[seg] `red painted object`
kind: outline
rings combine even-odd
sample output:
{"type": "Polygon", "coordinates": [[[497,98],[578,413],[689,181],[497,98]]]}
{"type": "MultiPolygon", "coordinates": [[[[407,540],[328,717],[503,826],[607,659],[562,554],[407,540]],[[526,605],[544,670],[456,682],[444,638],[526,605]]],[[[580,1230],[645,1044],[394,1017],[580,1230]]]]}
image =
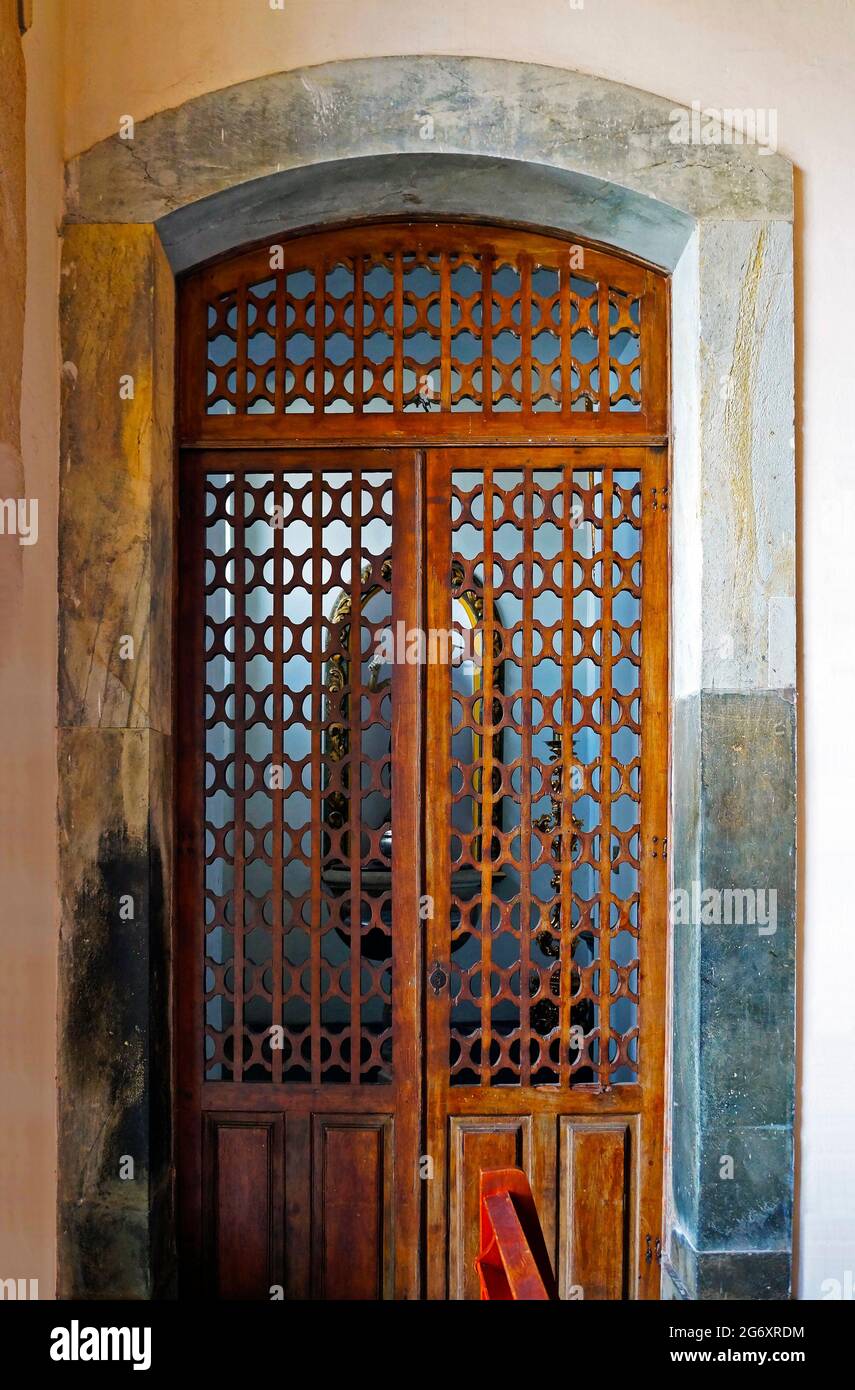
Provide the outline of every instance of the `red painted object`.
{"type": "Polygon", "coordinates": [[[481,1170],[480,1181],[480,1249],[475,1265],[480,1280],[482,1301],[557,1301],[558,1294],[531,1188],[525,1173],[519,1169],[481,1170]]]}

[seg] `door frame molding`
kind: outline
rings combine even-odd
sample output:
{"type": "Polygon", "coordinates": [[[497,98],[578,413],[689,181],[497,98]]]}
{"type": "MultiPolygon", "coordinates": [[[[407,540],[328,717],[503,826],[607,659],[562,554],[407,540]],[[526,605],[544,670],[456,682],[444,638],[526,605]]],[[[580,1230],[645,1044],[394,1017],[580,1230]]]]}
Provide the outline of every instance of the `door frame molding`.
{"type": "Polygon", "coordinates": [[[674,943],[674,1057],[667,1252],[689,1297],[787,1297],[791,1286],[795,1071],[796,778],[795,495],[791,166],[785,158],[734,145],[694,147],[670,142],[672,104],[596,77],[492,60],[424,57],[349,61],[239,84],[138,123],[133,151],[112,137],[70,163],[61,319],[63,373],[58,731],[60,864],[59,1176],[60,1294],[69,1297],[147,1297],[173,1289],[174,1261],[168,1012],[174,841],[171,826],[174,467],[174,265],[201,260],[202,228],[217,228],[218,251],[242,242],[241,200],[266,197],[264,230],[287,227],[283,198],[300,225],[327,225],[351,214],[360,190],[376,216],[411,216],[416,197],[425,216],[463,215],[526,224],[537,206],[544,228],[600,239],[673,269],[674,533],[672,868],[676,883],[720,882],[725,871],[778,889],[776,937],[740,940],[740,968],[731,970],[732,939],[687,928],[674,943]],[[700,1157],[726,1143],[755,1154],[751,1184],[722,1184],[700,1157]],[[448,153],[425,155],[411,111],[423,101],[441,117],[448,153]],[[136,898],[135,924],[116,929],[115,898],[124,891],[136,898]],[[266,146],[252,115],[269,95],[266,110],[282,114],[266,146]],[[138,1176],[132,1190],[118,1179],[117,1155],[133,1150],[138,1176]],[[734,1038],[730,1023],[750,994],[758,1009],[734,1038]],[[322,96],[340,102],[332,151],[322,96]],[[133,666],[120,658],[118,638],[129,633],[137,640],[133,666]],[[132,400],[106,385],[129,373],[136,384],[132,400]],[[287,147],[291,164],[278,179],[273,160],[287,147]],[[753,814],[759,776],[768,815],[753,814]]]}

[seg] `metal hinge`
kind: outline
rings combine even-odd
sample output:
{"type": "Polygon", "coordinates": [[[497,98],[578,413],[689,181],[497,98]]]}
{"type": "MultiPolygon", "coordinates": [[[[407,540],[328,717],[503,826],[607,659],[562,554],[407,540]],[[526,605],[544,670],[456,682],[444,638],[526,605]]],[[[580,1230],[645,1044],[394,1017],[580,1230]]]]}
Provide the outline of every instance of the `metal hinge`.
{"type": "Polygon", "coordinates": [[[655,487],[651,487],[651,496],[652,506],[654,510],[660,509],[664,511],[668,509],[668,494],[669,490],[667,486],[663,486],[660,490],[655,487]]]}
{"type": "Polygon", "coordinates": [[[645,1254],[645,1264],[650,1265],[655,1254],[656,1263],[661,1265],[662,1258],[661,1239],[657,1236],[654,1241],[651,1235],[647,1234],[645,1239],[646,1243],[645,1254]]]}

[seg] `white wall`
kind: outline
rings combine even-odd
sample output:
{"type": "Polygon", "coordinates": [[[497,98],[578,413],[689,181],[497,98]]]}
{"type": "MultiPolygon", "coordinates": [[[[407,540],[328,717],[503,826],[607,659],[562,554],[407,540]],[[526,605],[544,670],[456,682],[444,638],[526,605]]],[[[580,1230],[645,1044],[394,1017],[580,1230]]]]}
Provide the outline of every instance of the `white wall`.
{"type": "MultiPolygon", "coordinates": [[[[17,553],[16,537],[4,534],[2,600],[0,604],[0,1058],[0,1277],[37,1281],[39,1297],[52,1298],[55,1284],[56,1100],[55,1084],[57,935],[56,866],[56,676],[59,357],[58,304],[63,182],[62,151],[61,12],[55,4],[46,7],[22,43],[27,89],[25,120],[13,139],[25,153],[26,262],[23,346],[20,364],[20,463],[12,490],[5,470],[3,497],[23,497],[38,505],[38,539],[17,553]]],[[[0,335],[15,336],[17,266],[5,266],[0,335]]],[[[0,167],[0,219],[17,217],[12,160],[0,167]]],[[[18,40],[14,3],[5,0],[1,24],[4,61],[18,40]]],[[[0,103],[9,105],[3,116],[18,115],[11,71],[2,64],[0,103]]],[[[0,382],[10,414],[18,379],[8,370],[0,382]]],[[[14,258],[21,252],[19,233],[14,228],[14,258]]]]}
{"type": "Polygon", "coordinates": [[[849,790],[855,773],[855,743],[849,731],[855,668],[851,612],[855,578],[855,435],[852,417],[855,373],[849,343],[855,300],[853,257],[855,209],[855,166],[850,148],[855,121],[855,9],[851,0],[718,0],[583,0],[475,0],[284,0],[280,11],[265,0],[72,0],[68,0],[66,153],[75,153],[115,130],[123,113],[141,118],[188,97],[266,72],[345,57],[424,52],[493,56],[577,68],[661,94],[683,104],[777,109],[780,147],[797,168],[797,455],[801,476],[802,885],[803,889],[800,1291],[805,1297],[821,1297],[820,1284],[855,1268],[855,1187],[850,1176],[855,1154],[855,929],[845,891],[855,869],[849,790]]]}

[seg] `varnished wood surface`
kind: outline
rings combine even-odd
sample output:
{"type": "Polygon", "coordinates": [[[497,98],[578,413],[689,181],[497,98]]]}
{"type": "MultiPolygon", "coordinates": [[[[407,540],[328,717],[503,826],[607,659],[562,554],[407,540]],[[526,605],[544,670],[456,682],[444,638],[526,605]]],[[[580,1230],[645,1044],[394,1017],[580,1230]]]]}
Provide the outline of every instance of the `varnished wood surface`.
{"type": "MultiPolygon", "coordinates": [[[[586,926],[599,940],[598,972],[582,972],[582,985],[573,992],[574,1010],[586,996],[599,1006],[599,1024],[576,1059],[561,1051],[550,1084],[530,1085],[524,1040],[517,1064],[503,1046],[500,1062],[487,1066],[484,1048],[496,1042],[491,1022],[498,999],[519,1000],[510,978],[487,993],[480,984],[490,967],[490,942],[485,939],[473,978],[483,1023],[462,1040],[472,1058],[459,1085],[449,1064],[449,1041],[455,1037],[449,990],[428,999],[428,1150],[442,1155],[441,1171],[428,1190],[428,1288],[431,1298],[475,1296],[468,1276],[471,1213],[479,1171],[486,1164],[521,1163],[530,1178],[566,1289],[581,1286],[588,1297],[658,1297],[659,1269],[645,1258],[661,1228],[667,875],[664,841],[667,835],[667,457],[650,451],[641,459],[617,449],[607,454],[573,454],[571,482],[565,472],[565,496],[587,490],[582,514],[599,520],[603,555],[613,556],[612,527],[632,523],[640,535],[640,578],[632,579],[628,562],[602,565],[600,639],[601,729],[604,748],[597,766],[599,787],[615,786],[611,795],[599,794],[601,835],[575,832],[599,877],[599,917],[570,928],[562,913],[559,1036],[567,1035],[568,939],[586,926]],[[642,615],[632,628],[613,633],[618,653],[625,657],[638,636],[638,688],[624,697],[612,683],[612,584],[638,596],[642,615]],[[608,970],[612,937],[631,926],[627,904],[610,886],[622,862],[637,872],[638,961],[608,970]],[[610,729],[615,719],[639,733],[639,757],[632,768],[612,766],[610,729]],[[610,827],[610,804],[636,786],[639,820],[631,833],[610,827]],[[637,1023],[629,1033],[617,1034],[612,1023],[613,1000],[621,995],[637,1000],[637,1023]],[[630,1044],[638,1047],[636,1082],[614,1081],[614,1072],[631,1064],[630,1044]],[[518,1072],[497,1085],[494,1075],[511,1064],[518,1072]],[[616,914],[616,924],[606,933],[596,926],[616,914]],[[636,721],[630,707],[638,695],[641,713],[636,721]],[[572,1078],[592,1072],[593,1078],[575,1086],[572,1078]],[[555,1166],[566,1175],[556,1187],[555,1166]]],[[[529,518],[533,496],[527,465],[537,461],[540,488],[547,470],[567,465],[553,451],[451,450],[428,454],[428,546],[439,576],[454,553],[449,504],[454,471],[483,473],[483,543],[490,557],[492,473],[515,491],[523,575],[518,581],[524,611],[530,614],[535,543],[529,518]]],[[[450,688],[447,670],[429,668],[427,800],[437,811],[427,825],[426,880],[437,907],[428,934],[428,956],[453,972],[454,944],[448,928],[453,900],[448,828],[451,822],[450,688]]],[[[447,621],[448,596],[439,579],[428,578],[428,621],[439,628],[447,621]]],[[[522,708],[535,691],[525,669],[531,662],[530,632],[538,626],[527,616],[523,640],[522,708]]],[[[535,1037],[521,1002],[519,1020],[522,1039],[535,1037]]],[[[497,860],[484,867],[487,880],[510,850],[503,839],[497,860]]],[[[524,721],[519,731],[525,767],[531,735],[524,721]]],[[[485,772],[482,819],[488,824],[491,798],[485,772]]],[[[519,945],[520,974],[529,969],[525,934],[519,945]]],[[[531,873],[522,829],[520,876],[531,873]]],[[[565,699],[566,733],[571,739],[577,726],[565,699]]],[[[568,825],[571,798],[562,798],[562,826],[568,825]]],[[[580,652],[592,654],[590,633],[582,635],[580,652]]],[[[594,706],[583,701],[584,722],[592,723],[594,706]]],[[[489,767],[491,742],[484,737],[484,768],[489,767]]],[[[597,794],[588,769],[582,790],[597,794]]],[[[488,658],[484,666],[485,690],[492,675],[488,658]]],[[[525,824],[527,797],[521,794],[521,822],[525,824]]],[[[566,860],[561,869],[562,888],[569,882],[566,860]]],[[[465,508],[456,524],[472,521],[465,508]]],[[[493,598],[485,585],[485,611],[493,598]]]]}
{"type": "Polygon", "coordinates": [[[667,433],[667,381],[659,359],[668,293],[663,277],[630,260],[566,239],[475,225],[381,223],[288,239],[192,272],[181,282],[182,444],[398,440],[414,443],[613,437],[651,442],[667,433]],[[617,342],[635,342],[635,355],[624,359],[617,342]]]}
{"type": "MultiPolygon", "coordinates": [[[[183,470],[181,618],[179,648],[179,870],[176,1020],[182,1268],[182,1291],[226,1297],[270,1297],[269,1288],[280,1284],[290,1297],[342,1297],[342,1251],[349,1248],[354,1297],[416,1297],[419,1277],[420,943],[417,933],[421,834],[419,666],[396,662],[386,692],[329,694],[322,657],[322,625],[330,625],[319,588],[325,554],[320,518],[333,515],[345,492],[353,504],[349,560],[364,575],[360,506],[366,489],[382,487],[391,501],[391,548],[373,559],[370,582],[391,584],[391,621],[411,628],[420,622],[417,570],[420,532],[418,459],[413,451],[349,459],[351,479],[333,493],[324,483],[343,463],[314,452],[296,459],[281,455],[260,469],[222,472],[215,456],[183,470]],[[311,621],[296,630],[310,632],[310,809],[303,852],[311,877],[306,895],[290,902],[291,921],[305,903],[309,957],[302,973],[290,962],[283,982],[285,927],[281,840],[262,848],[258,830],[244,819],[248,789],[259,785],[259,764],[248,752],[246,729],[267,719],[274,763],[290,764],[276,702],[284,693],[280,662],[267,699],[246,681],[249,653],[257,649],[283,654],[290,602],[269,575],[271,618],[257,619],[246,608],[247,577],[256,585],[263,565],[285,559],[282,531],[271,527],[269,546],[260,556],[248,550],[241,518],[264,516],[289,487],[295,479],[311,522],[311,621]],[[359,986],[352,991],[321,955],[323,933],[348,926],[324,885],[323,866],[332,855],[349,861],[357,902],[365,858],[378,855],[379,830],[366,835],[359,820],[361,797],[354,798],[342,830],[328,820],[329,798],[350,786],[341,769],[363,787],[358,737],[364,719],[379,720],[383,700],[390,704],[390,761],[396,793],[390,920],[410,929],[385,928],[375,905],[372,922],[350,933],[349,966],[359,986]],[[388,1029],[380,1034],[362,1022],[366,967],[359,954],[363,931],[389,932],[392,962],[388,1029]],[[244,943],[259,921],[259,903],[244,891],[249,861],[271,865],[270,973],[244,956],[244,943]],[[267,997],[275,1021],[290,997],[304,998],[311,1012],[307,1032],[285,1025],[287,1052],[265,1046],[265,1035],[245,1014],[248,1000],[267,997]],[[224,922],[234,949],[222,966],[205,956],[205,863],[229,853],[231,888],[222,899],[208,892],[210,925],[224,922]],[[206,729],[227,716],[234,731],[233,778],[206,755],[206,729]],[[206,788],[231,787],[232,827],[208,829],[210,849],[203,844],[206,788]],[[233,660],[233,680],[225,695],[206,689],[212,713],[204,715],[206,662],[219,653],[233,660]],[[234,620],[224,624],[205,620],[205,596],[229,584],[234,620]],[[336,765],[324,743],[331,721],[345,719],[352,756],[336,765]],[[224,558],[203,548],[207,525],[232,516],[230,550],[224,558]],[[351,1012],[347,1034],[327,1030],[323,1002],[334,996],[351,1012]],[[205,1001],[215,997],[232,1020],[205,1024],[205,1001]],[[242,1209],[247,1225],[247,1241],[238,1240],[242,1209]],[[386,1036],[392,1038],[390,1059],[379,1052],[386,1036]],[[292,1079],[305,1063],[305,1082],[292,1079]],[[322,787],[321,764],[330,774],[322,787]]],[[[352,674],[363,627],[351,618],[326,633],[327,654],[341,650],[352,674]]],[[[271,826],[282,830],[285,790],[269,792],[271,826]]],[[[382,988],[380,968],[374,967],[374,990],[382,988]]],[[[378,493],[371,504],[383,516],[378,493]]]]}
{"type": "MultiPolygon", "coordinates": [[[[282,1284],[286,1298],[477,1298],[478,1181],[484,1167],[522,1167],[530,1179],[562,1297],[658,1297],[659,1268],[645,1253],[661,1235],[667,922],[668,630],[667,281],[641,265],[588,247],[580,277],[594,283],[596,311],[578,299],[565,241],[481,227],[396,223],[287,240],[284,271],[271,274],[266,248],[219,263],[183,281],[180,309],[181,430],[177,716],[176,1116],[182,1294],[269,1298],[269,1285],[282,1284]],[[534,1005],[550,993],[544,979],[534,997],[502,975],[498,998],[519,1004],[519,1062],[483,1000],[474,1079],[453,1076],[451,988],[436,994],[426,981],[435,963],[451,968],[450,755],[451,699],[447,667],[398,665],[393,675],[391,726],[395,788],[392,905],[392,1078],[383,1085],[365,1085],[356,1050],[345,1059],[346,1079],[330,1083],[317,1046],[305,1081],[294,1079],[274,1052],[265,1082],[240,1076],[262,1056],[253,1041],[247,1063],[240,1047],[230,1079],[204,1079],[205,551],[206,479],[229,477],[236,500],[270,488],[285,496],[291,475],[308,475],[313,516],[325,501],[326,477],[362,471],[390,475],[394,494],[392,614],[409,628],[447,628],[453,537],[449,511],[454,473],[483,473],[484,545],[495,546],[492,502],[516,473],[514,523],[521,539],[522,706],[538,698],[535,565],[544,473],[566,509],[581,486],[584,516],[598,527],[606,555],[613,527],[636,506],[642,546],[639,682],[641,687],[638,850],[621,833],[611,858],[610,796],[604,796],[600,849],[581,831],[582,851],[599,872],[599,913],[623,910],[610,889],[613,864],[632,861],[638,875],[637,1080],[613,1083],[612,1068],[627,1064],[630,1040],[611,1025],[610,932],[600,933],[600,983],[589,973],[575,992],[570,858],[560,861],[557,980],[558,1035],[566,1040],[581,998],[600,1006],[596,1046],[579,1059],[558,1048],[554,1081],[541,1082],[529,1051],[534,1005]],[[627,321],[629,296],[639,301],[640,410],[615,411],[577,364],[568,324],[627,321]],[[205,306],[224,296],[233,307],[235,365],[229,415],[210,415],[202,398],[209,335],[205,306]],[[390,311],[389,410],[367,410],[365,314],[390,311]],[[436,334],[437,400],[424,412],[404,392],[413,330],[436,334]],[[251,337],[273,305],[270,414],[251,414],[251,337]],[[285,368],[295,324],[312,338],[310,411],[290,413],[285,368]],[[533,336],[551,313],[557,336],[555,411],[534,408],[545,383],[531,374],[533,336]],[[460,410],[460,393],[493,376],[496,335],[510,329],[520,337],[519,377],[504,366],[477,410],[460,410]],[[329,409],[345,378],[326,362],[330,334],[347,330],[355,373],[346,411],[329,409]],[[335,264],[352,267],[352,292],[330,305],[324,276],[335,264]],[[437,269],[437,300],[407,290],[407,267],[437,269]],[[287,276],[315,266],[310,310],[292,302],[287,276]],[[502,265],[516,267],[520,293],[503,299],[493,280],[502,265]],[[538,265],[557,271],[554,301],[531,291],[538,265]],[[366,283],[373,266],[386,267],[391,288],[378,305],[366,283]],[[478,341],[478,353],[461,373],[455,343],[464,330],[478,341]],[[463,294],[454,275],[461,265],[478,274],[475,296],[463,294]],[[494,1046],[518,1074],[497,1084],[494,1046]],[[603,409],[579,410],[586,389],[603,409]],[[421,894],[433,900],[433,916],[421,919],[421,894]],[[429,1158],[433,1176],[420,1177],[419,1155],[429,1158]]],[[[509,841],[496,824],[502,745],[486,701],[479,815],[498,837],[499,857],[482,856],[480,902],[486,920],[509,841]]],[[[611,565],[598,583],[604,699],[632,717],[612,682],[611,565]]],[[[486,569],[483,587],[484,689],[496,684],[499,594],[486,569]]],[[[315,603],[311,630],[313,764],[322,756],[321,608],[315,603]]],[[[281,673],[288,616],[287,596],[272,586],[273,709],[287,692],[281,673]]],[[[573,616],[574,564],[566,563],[560,584],[562,649],[594,654],[573,616]]],[[[532,907],[530,834],[533,795],[525,778],[520,791],[521,910],[532,907]]],[[[283,918],[282,802],[273,798],[273,922],[283,918]]],[[[312,1038],[321,1039],[322,960],[314,930],[308,964],[312,1038]]],[[[276,1017],[285,1003],[283,931],[273,930],[270,1005],[276,1017]]],[[[241,914],[244,794],[235,796],[234,911],[241,914]]],[[[564,747],[575,736],[573,662],[562,663],[564,747]]],[[[338,771],[329,787],[312,778],[311,825],[320,829],[327,793],[345,786],[338,771]]],[[[573,835],[573,797],[565,780],[556,805],[563,844],[573,835]]],[[[308,899],[316,923],[326,892],[317,854],[308,899]]],[[[345,711],[349,745],[355,748],[365,716],[356,700],[345,711]]],[[[535,726],[529,714],[518,723],[523,763],[531,760],[535,726]]],[[[595,332],[599,378],[611,370],[609,334],[595,332]]],[[[518,969],[524,982],[533,968],[529,933],[520,932],[518,969]]],[[[598,774],[627,790],[627,773],[613,766],[608,746],[598,774]]],[[[247,616],[240,563],[232,587],[235,618],[247,616]]],[[[482,970],[491,979],[495,946],[490,931],[482,933],[482,970]]],[[[236,775],[248,766],[241,719],[235,725],[236,775]]],[[[272,760],[285,760],[285,729],[272,722],[272,760]]],[[[359,885],[365,864],[352,838],[348,872],[359,885]]],[[[233,1027],[240,1035],[245,991],[236,989],[233,1027]]],[[[350,539],[351,564],[360,550],[359,506],[350,539]]],[[[627,997],[630,971],[619,965],[615,988],[627,997]]],[[[236,527],[234,559],[245,561],[243,526],[236,527]]],[[[287,558],[281,532],[273,532],[273,559],[287,558]]],[[[351,935],[350,968],[358,966],[356,934],[351,935]]],[[[352,1022],[358,1034],[363,1004],[356,999],[352,1022]]],[[[315,528],[313,573],[323,556],[315,528]]],[[[234,694],[245,693],[237,659],[234,694]]]]}

